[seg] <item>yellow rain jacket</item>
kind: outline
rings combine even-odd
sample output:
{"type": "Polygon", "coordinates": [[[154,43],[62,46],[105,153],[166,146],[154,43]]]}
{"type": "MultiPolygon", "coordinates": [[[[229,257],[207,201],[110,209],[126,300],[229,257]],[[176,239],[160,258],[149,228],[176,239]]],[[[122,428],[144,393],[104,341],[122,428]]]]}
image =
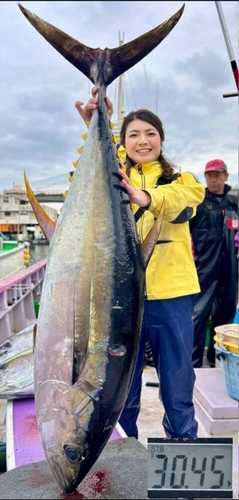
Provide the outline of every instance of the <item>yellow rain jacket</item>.
{"type": "MultiPolygon", "coordinates": [[[[190,172],[182,172],[172,183],[157,186],[157,182],[163,172],[160,163],[156,161],[149,164],[137,165],[130,170],[130,179],[132,186],[145,190],[151,195],[151,205],[145,209],[137,222],[138,233],[141,241],[145,239],[158,214],[164,199],[165,204],[164,217],[159,238],[146,270],[146,296],[148,300],[163,299],[168,299],[186,295],[194,294],[200,291],[199,283],[192,253],[191,240],[188,221],[196,212],[196,208],[203,200],[205,196],[205,188],[190,172]]],[[[140,206],[132,203],[131,207],[135,215],[140,206]]]]}

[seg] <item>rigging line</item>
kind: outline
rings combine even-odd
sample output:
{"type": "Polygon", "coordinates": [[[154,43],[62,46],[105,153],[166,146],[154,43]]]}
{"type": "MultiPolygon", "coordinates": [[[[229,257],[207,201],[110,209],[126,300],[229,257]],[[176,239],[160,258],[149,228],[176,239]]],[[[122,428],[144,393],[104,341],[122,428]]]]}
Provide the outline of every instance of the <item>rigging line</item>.
{"type": "MultiPolygon", "coordinates": [[[[129,113],[132,109],[136,109],[137,107],[134,92],[132,84],[130,90],[129,88],[126,84],[125,91],[125,96],[126,108],[128,111],[129,113]],[[132,105],[132,101],[133,99],[133,103],[132,105]],[[131,96],[132,93],[132,98],[131,96]]],[[[126,72],[126,77],[129,81],[131,84],[129,77],[129,76],[126,72]]]]}
{"type": "MultiPolygon", "coordinates": [[[[121,74],[118,79],[118,121],[122,120],[124,116],[124,74],[121,74]]],[[[122,46],[124,43],[124,32],[122,36],[121,35],[119,31],[119,46],[122,46]]]]}
{"type": "Polygon", "coordinates": [[[158,109],[159,93],[159,80],[157,80],[156,83],[156,115],[158,115],[158,109]]]}
{"type": "Polygon", "coordinates": [[[220,1],[215,1],[216,8],[218,13],[219,19],[223,33],[230,61],[233,73],[237,88],[238,89],[239,78],[237,64],[234,57],[232,47],[230,41],[229,35],[227,29],[225,20],[221,6],[220,1]]]}
{"type": "Polygon", "coordinates": [[[130,72],[130,71],[126,73],[127,78],[128,78],[131,89],[132,94],[133,98],[134,104],[135,109],[137,109],[137,105],[134,91],[133,86],[131,81],[130,72]]]}
{"type": "MultiPolygon", "coordinates": [[[[114,96],[114,103],[118,102],[117,101],[118,91],[118,79],[116,79],[115,84],[114,91],[115,89],[114,96]]],[[[114,109],[115,107],[117,105],[114,105],[114,109]]],[[[114,117],[114,112],[113,115],[114,117]]]]}
{"type": "MultiPolygon", "coordinates": [[[[130,110],[128,99],[128,91],[127,86],[125,86],[124,99],[125,111],[127,115],[128,111],[129,110],[130,110]]],[[[126,72],[126,74],[126,80],[128,77],[126,72]]]]}
{"type": "MultiPolygon", "coordinates": [[[[150,101],[150,95],[148,81],[146,69],[146,65],[144,64],[143,63],[145,78],[146,83],[146,87],[147,97],[148,101],[150,101]]],[[[150,109],[150,106],[149,107],[150,109]]]]}

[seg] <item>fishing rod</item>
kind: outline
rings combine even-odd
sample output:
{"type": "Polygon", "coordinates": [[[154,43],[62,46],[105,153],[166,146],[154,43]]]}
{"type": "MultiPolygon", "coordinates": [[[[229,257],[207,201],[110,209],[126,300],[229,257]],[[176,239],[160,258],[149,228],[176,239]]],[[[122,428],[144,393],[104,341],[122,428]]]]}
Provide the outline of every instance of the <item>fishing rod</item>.
{"type": "MultiPolygon", "coordinates": [[[[232,47],[230,41],[229,35],[227,29],[226,24],[221,5],[221,1],[215,1],[216,8],[218,13],[219,19],[222,29],[230,61],[234,77],[236,84],[237,90],[238,91],[238,87],[239,80],[238,69],[236,61],[234,57],[232,47]]],[[[238,92],[237,92],[237,93],[228,94],[224,94],[223,97],[225,97],[238,96],[238,92]]]]}

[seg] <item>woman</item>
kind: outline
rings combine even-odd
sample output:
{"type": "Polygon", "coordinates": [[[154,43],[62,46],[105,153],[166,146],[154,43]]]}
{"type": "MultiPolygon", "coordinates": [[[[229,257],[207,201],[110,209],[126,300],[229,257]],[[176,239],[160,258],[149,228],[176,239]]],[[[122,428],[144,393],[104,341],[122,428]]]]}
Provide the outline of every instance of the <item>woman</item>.
{"type": "MultiPolygon", "coordinates": [[[[193,343],[193,315],[194,295],[200,291],[196,270],[192,254],[189,227],[189,219],[195,215],[196,208],[204,199],[205,189],[191,173],[185,172],[176,175],[172,164],[163,157],[162,146],[165,138],[161,120],[153,113],[147,110],[139,110],[131,113],[124,118],[120,135],[120,143],[126,150],[125,168],[119,170],[123,184],[128,193],[141,241],[145,239],[164,201],[165,204],[164,217],[159,239],[146,270],[146,283],[143,324],[133,379],[127,400],[119,421],[127,435],[138,438],[137,419],[140,409],[140,401],[142,382],[142,374],[145,363],[145,342],[149,341],[160,384],[160,394],[165,410],[163,421],[166,437],[196,438],[198,429],[193,402],[193,392],[195,376],[191,360],[193,343]]],[[[90,101],[83,108],[83,103],[78,101],[75,105],[85,122],[91,121],[92,113],[97,107],[97,88],[93,87],[90,101]]],[[[113,105],[107,97],[106,102],[110,116],[113,112],[113,105]]]]}

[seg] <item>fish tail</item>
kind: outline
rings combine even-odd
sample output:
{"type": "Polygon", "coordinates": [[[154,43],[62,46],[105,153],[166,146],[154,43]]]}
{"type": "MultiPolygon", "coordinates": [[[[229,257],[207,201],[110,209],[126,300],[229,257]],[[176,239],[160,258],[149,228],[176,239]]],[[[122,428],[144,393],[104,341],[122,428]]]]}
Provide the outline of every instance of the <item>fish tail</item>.
{"type": "Polygon", "coordinates": [[[128,43],[112,49],[106,48],[104,50],[87,46],[50,24],[40,18],[26,9],[20,3],[18,5],[21,11],[28,20],[43,37],[66,59],[86,76],[95,85],[103,85],[107,86],[122,74],[131,68],[141,60],[157,46],[170,32],[178,22],[184,10],[185,4],[171,17],[160,25],[128,43]]]}

